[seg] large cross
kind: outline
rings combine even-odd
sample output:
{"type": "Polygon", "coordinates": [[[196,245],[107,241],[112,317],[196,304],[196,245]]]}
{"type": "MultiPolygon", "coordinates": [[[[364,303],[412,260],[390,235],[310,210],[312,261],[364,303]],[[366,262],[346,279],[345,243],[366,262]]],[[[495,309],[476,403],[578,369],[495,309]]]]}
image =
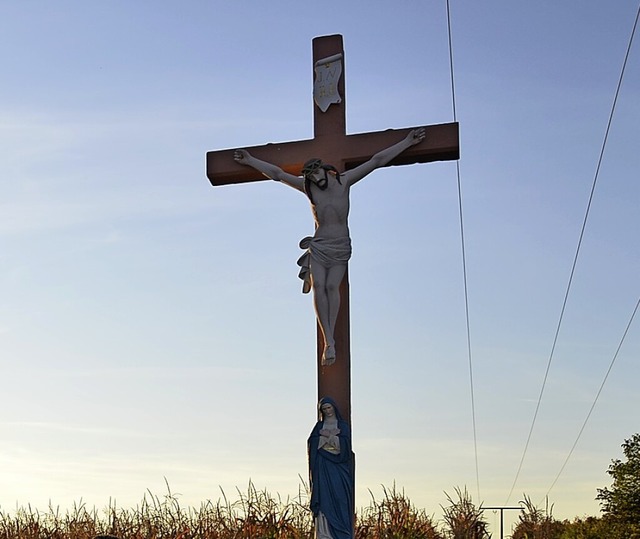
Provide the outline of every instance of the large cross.
{"type": "MultiPolygon", "coordinates": [[[[246,148],[256,158],[273,163],[292,175],[300,175],[304,162],[315,156],[343,171],[353,168],[369,160],[375,153],[398,142],[408,134],[412,128],[346,135],[346,106],[344,72],[344,53],[342,35],[320,36],[313,40],[313,65],[317,66],[327,65],[327,70],[315,70],[314,138],[300,141],[270,144],[246,148]]],[[[346,272],[340,288],[341,298],[340,308],[334,333],[336,344],[336,362],[329,366],[322,366],[321,359],[324,348],[324,341],[319,326],[317,332],[318,399],[325,396],[333,398],[345,419],[350,422],[350,380],[351,376],[350,361],[349,293],[348,275],[346,272]]],[[[424,127],[426,136],[424,141],[406,150],[386,166],[447,160],[459,159],[458,123],[449,123],[424,127]]],[[[213,186],[266,180],[264,176],[252,168],[236,163],[233,157],[234,149],[207,152],[207,175],[213,186]]]]}

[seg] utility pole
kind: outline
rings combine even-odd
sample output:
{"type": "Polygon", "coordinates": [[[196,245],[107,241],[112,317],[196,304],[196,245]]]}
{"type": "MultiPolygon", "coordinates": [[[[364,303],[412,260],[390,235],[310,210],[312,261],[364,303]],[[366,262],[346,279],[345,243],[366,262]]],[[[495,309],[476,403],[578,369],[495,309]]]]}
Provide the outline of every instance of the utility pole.
{"type": "Polygon", "coordinates": [[[503,520],[504,510],[521,510],[521,507],[510,507],[506,506],[494,507],[482,507],[481,505],[480,509],[484,511],[485,510],[500,510],[500,539],[504,539],[504,522],[503,520]]]}

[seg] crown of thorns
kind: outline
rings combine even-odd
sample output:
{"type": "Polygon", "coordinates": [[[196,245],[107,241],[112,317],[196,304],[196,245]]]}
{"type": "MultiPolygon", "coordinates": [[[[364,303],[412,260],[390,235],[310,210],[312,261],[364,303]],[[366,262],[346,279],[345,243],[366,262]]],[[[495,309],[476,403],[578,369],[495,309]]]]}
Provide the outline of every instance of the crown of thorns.
{"type": "Polygon", "coordinates": [[[318,170],[324,166],[321,160],[317,158],[315,158],[307,161],[304,165],[302,171],[302,175],[306,177],[307,176],[311,175],[318,170]]]}

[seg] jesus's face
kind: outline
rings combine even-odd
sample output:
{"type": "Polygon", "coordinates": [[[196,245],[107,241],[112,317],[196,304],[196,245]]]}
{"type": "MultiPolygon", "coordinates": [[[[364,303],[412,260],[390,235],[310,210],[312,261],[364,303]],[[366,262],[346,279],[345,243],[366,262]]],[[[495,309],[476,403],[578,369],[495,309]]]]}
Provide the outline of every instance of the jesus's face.
{"type": "Polygon", "coordinates": [[[326,169],[319,169],[313,173],[310,177],[311,180],[319,189],[324,190],[328,187],[328,175],[326,169]]]}
{"type": "Polygon", "coordinates": [[[305,179],[316,185],[321,190],[325,190],[328,185],[328,176],[327,171],[320,159],[315,158],[307,161],[303,168],[302,173],[305,179]]]}

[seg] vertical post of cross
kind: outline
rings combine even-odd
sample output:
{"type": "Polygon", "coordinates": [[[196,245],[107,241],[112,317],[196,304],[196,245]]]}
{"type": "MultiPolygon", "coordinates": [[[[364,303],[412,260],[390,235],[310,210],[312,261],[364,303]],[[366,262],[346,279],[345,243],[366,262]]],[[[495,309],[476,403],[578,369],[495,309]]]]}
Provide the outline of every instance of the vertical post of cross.
{"type": "MultiPolygon", "coordinates": [[[[317,383],[318,399],[327,396],[335,400],[344,419],[351,423],[351,392],[350,333],[348,268],[340,286],[340,307],[334,331],[336,346],[336,362],[329,366],[323,366],[321,362],[324,349],[324,340],[318,323],[317,325],[317,383]]],[[[340,170],[344,170],[343,156],[336,152],[335,140],[346,136],[346,105],[343,40],[341,35],[319,36],[313,40],[313,53],[314,83],[316,78],[315,66],[324,59],[331,58],[339,54],[342,56],[342,72],[337,81],[325,81],[327,85],[326,91],[337,91],[340,101],[333,103],[323,112],[318,104],[314,102],[314,138],[324,151],[323,155],[317,155],[325,162],[333,165],[340,170]]]]}

